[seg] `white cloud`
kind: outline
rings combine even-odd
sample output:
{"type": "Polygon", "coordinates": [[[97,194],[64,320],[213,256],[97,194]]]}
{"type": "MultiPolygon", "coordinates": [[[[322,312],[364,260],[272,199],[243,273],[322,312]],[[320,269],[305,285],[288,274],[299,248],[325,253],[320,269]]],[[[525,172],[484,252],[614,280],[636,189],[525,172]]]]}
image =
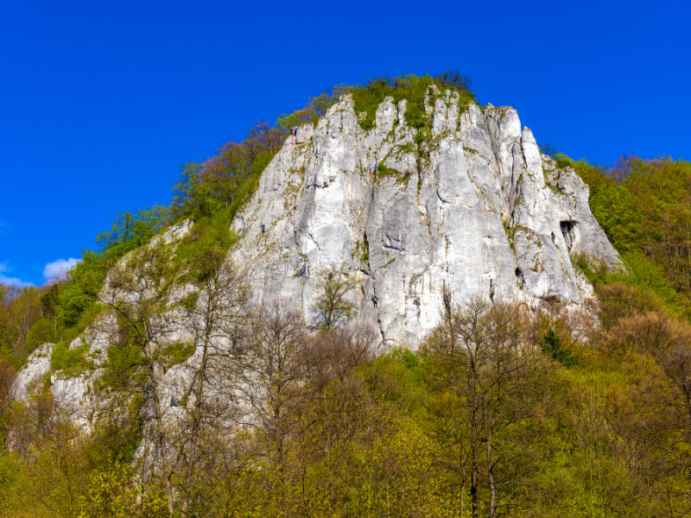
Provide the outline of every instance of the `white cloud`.
{"type": "Polygon", "coordinates": [[[78,263],[82,260],[73,258],[69,258],[68,260],[60,259],[50,263],[46,264],[43,272],[44,278],[49,279],[55,276],[62,275],[74,267],[78,263]]]}
{"type": "Polygon", "coordinates": [[[18,278],[5,276],[3,272],[8,272],[12,270],[4,263],[0,263],[0,284],[10,285],[18,287],[32,286],[33,284],[29,282],[25,282],[18,278]]]}

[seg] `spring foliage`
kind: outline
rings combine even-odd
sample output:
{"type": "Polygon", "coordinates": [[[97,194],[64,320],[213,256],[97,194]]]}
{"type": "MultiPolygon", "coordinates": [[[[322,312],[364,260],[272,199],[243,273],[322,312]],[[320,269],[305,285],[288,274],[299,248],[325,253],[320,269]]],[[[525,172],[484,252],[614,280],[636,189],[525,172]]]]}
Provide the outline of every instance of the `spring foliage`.
{"type": "Polygon", "coordinates": [[[342,93],[351,93],[362,129],[373,128],[376,107],[388,96],[409,102],[405,121],[425,138],[429,124],[424,105],[429,86],[457,91],[463,104],[474,102],[469,78],[448,71],[436,76],[381,77],[353,86],[339,85],[310,100],[304,108],[281,116],[274,126],[259,122],[242,141],[225,143],[213,158],[183,166],[171,206],[120,213],[73,270],[39,288],[0,286],[0,516],[99,517],[413,516],[448,517],[503,516],[608,516],[675,517],[688,515],[691,456],[691,303],[691,163],[665,157],[652,160],[626,156],[608,168],[572,160],[546,144],[541,147],[563,167],[572,167],[589,186],[591,210],[622,257],[624,267],[613,270],[587,256],[573,256],[573,262],[594,284],[598,299],[590,311],[526,311],[520,307],[476,301],[450,310],[419,351],[381,349],[374,330],[348,325],[354,313],[352,276],[339,267],[319,272],[314,311],[320,321],[316,334],[284,305],[253,308],[241,268],[224,260],[236,237],[229,229],[234,215],[257,186],[261,174],[294,127],[317,122],[342,93]],[[13,402],[10,386],[29,355],[44,342],[55,342],[50,359],[53,370],[68,378],[95,369],[88,345],[70,344],[104,312],[110,312],[118,326],[100,366],[100,382],[89,388],[111,403],[87,434],[75,429],[52,396],[49,379],[39,381],[27,399],[13,402]],[[185,317],[195,341],[159,345],[169,333],[164,316],[171,308],[168,295],[183,286],[193,288],[172,309],[185,317]],[[159,375],[173,369],[190,369],[191,387],[174,401],[158,388],[159,375]],[[195,222],[189,234],[176,245],[150,245],[159,232],[185,219],[195,222]],[[108,272],[117,287],[142,294],[138,301],[98,300],[108,272]],[[151,466],[140,453],[144,443],[172,453],[151,466]],[[165,429],[165,410],[181,416],[179,428],[165,429]],[[146,290],[135,281],[134,271],[153,281],[146,290]],[[222,336],[230,348],[217,349],[211,336],[222,336]],[[212,396],[220,389],[229,391],[221,401],[212,396]],[[201,363],[186,362],[197,351],[201,363]]]}

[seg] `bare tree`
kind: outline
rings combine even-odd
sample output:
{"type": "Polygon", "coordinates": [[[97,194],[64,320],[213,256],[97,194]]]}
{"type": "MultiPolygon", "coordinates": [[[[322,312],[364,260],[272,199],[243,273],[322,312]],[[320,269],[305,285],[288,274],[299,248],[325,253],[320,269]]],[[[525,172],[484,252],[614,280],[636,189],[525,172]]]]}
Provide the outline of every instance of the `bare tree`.
{"type": "Polygon", "coordinates": [[[262,308],[254,321],[246,341],[244,358],[238,372],[239,378],[238,389],[243,400],[250,410],[251,416],[247,424],[255,430],[257,438],[258,456],[265,459],[271,467],[270,473],[275,474],[276,480],[271,482],[276,496],[276,500],[283,514],[287,514],[290,504],[290,485],[289,461],[293,451],[290,436],[294,429],[295,422],[291,416],[291,410],[298,405],[304,396],[306,337],[305,327],[301,317],[284,301],[277,301],[262,308]]]}
{"type": "Polygon", "coordinates": [[[99,386],[110,405],[100,409],[99,419],[103,422],[107,419],[120,419],[121,408],[128,408],[134,400],[137,417],[143,422],[151,445],[146,446],[155,449],[149,455],[155,455],[157,463],[155,474],[165,488],[169,512],[173,516],[175,500],[172,476],[173,468],[170,452],[173,446],[167,423],[168,406],[164,376],[170,366],[166,345],[174,329],[174,322],[170,314],[169,297],[175,274],[171,248],[159,241],[136,250],[114,266],[109,275],[100,302],[109,309],[114,318],[102,319],[97,326],[100,332],[111,334],[111,342],[107,350],[108,358],[99,386]]]}
{"type": "MultiPolygon", "coordinates": [[[[325,475],[316,491],[322,496],[315,500],[325,503],[326,510],[332,517],[337,511],[340,495],[347,493],[350,454],[357,443],[366,440],[373,440],[381,431],[388,416],[378,408],[367,388],[364,378],[357,374],[357,368],[372,361],[377,337],[373,329],[362,324],[323,333],[311,339],[306,352],[307,375],[305,403],[300,410],[303,425],[299,432],[300,455],[305,468],[310,465],[325,475]]],[[[302,509],[304,514],[316,514],[315,508],[303,498],[302,509]]]]}
{"type": "Polygon", "coordinates": [[[187,385],[180,405],[183,410],[180,422],[180,436],[176,460],[181,466],[179,475],[181,480],[180,488],[182,516],[189,516],[191,497],[198,478],[220,461],[228,470],[228,453],[232,451],[233,434],[241,415],[241,410],[237,403],[236,380],[237,366],[242,355],[242,345],[251,315],[250,297],[248,287],[243,280],[243,273],[217,249],[210,249],[193,263],[187,278],[197,289],[193,295],[182,302],[183,313],[192,330],[195,355],[181,366],[187,385]]]}

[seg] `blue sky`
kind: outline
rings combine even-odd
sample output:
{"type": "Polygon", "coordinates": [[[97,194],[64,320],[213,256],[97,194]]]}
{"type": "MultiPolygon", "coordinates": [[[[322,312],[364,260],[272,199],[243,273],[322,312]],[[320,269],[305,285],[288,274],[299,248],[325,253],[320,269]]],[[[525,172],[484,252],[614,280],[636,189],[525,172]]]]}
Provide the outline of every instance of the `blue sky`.
{"type": "Polygon", "coordinates": [[[458,68],[473,78],[479,102],[514,106],[539,141],[549,141],[574,158],[585,157],[593,162],[613,162],[621,153],[691,159],[690,119],[691,44],[688,40],[689,2],[588,1],[570,2],[525,1],[325,2],[191,2],[103,1],[95,2],[3,0],[0,9],[0,281],[42,283],[45,276],[80,255],[118,212],[170,201],[170,190],[182,162],[203,160],[229,139],[240,139],[257,119],[273,121],[282,113],[302,107],[308,97],[335,83],[351,83],[382,74],[431,73],[458,68]]]}

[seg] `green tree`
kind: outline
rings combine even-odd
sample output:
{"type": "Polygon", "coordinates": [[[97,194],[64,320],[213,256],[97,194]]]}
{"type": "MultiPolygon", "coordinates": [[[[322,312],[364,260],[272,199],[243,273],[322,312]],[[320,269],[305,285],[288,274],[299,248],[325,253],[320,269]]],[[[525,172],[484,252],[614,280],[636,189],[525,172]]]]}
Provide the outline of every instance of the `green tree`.
{"type": "Polygon", "coordinates": [[[552,358],[568,367],[572,366],[575,360],[571,351],[562,345],[560,339],[551,327],[540,343],[541,350],[552,358]]]}
{"type": "Polygon", "coordinates": [[[131,250],[149,243],[152,238],[160,232],[167,222],[166,208],[162,206],[154,206],[150,208],[139,209],[135,214],[128,211],[118,213],[116,218],[112,222],[112,229],[98,235],[95,242],[99,247],[101,252],[112,256],[121,257],[131,250]]]}
{"type": "Polygon", "coordinates": [[[345,323],[353,316],[356,310],[356,304],[352,299],[352,293],[357,285],[356,274],[348,272],[344,264],[336,267],[324,268],[318,271],[316,278],[314,311],[317,320],[315,328],[321,331],[330,331],[345,323]]]}
{"type": "Polygon", "coordinates": [[[468,488],[470,516],[475,517],[485,513],[492,517],[496,517],[499,509],[513,502],[502,501],[499,491],[502,486],[500,467],[521,458],[510,435],[512,427],[534,415],[536,398],[545,389],[539,386],[545,378],[546,364],[541,361],[539,350],[528,340],[524,327],[524,318],[518,307],[504,304],[489,305],[481,300],[473,300],[465,307],[450,312],[435,330],[421,349],[430,363],[432,379],[439,396],[435,409],[438,435],[446,446],[449,457],[448,464],[460,481],[461,494],[468,488]],[[481,492],[483,473],[487,486],[487,495],[482,499],[481,492]]]}

